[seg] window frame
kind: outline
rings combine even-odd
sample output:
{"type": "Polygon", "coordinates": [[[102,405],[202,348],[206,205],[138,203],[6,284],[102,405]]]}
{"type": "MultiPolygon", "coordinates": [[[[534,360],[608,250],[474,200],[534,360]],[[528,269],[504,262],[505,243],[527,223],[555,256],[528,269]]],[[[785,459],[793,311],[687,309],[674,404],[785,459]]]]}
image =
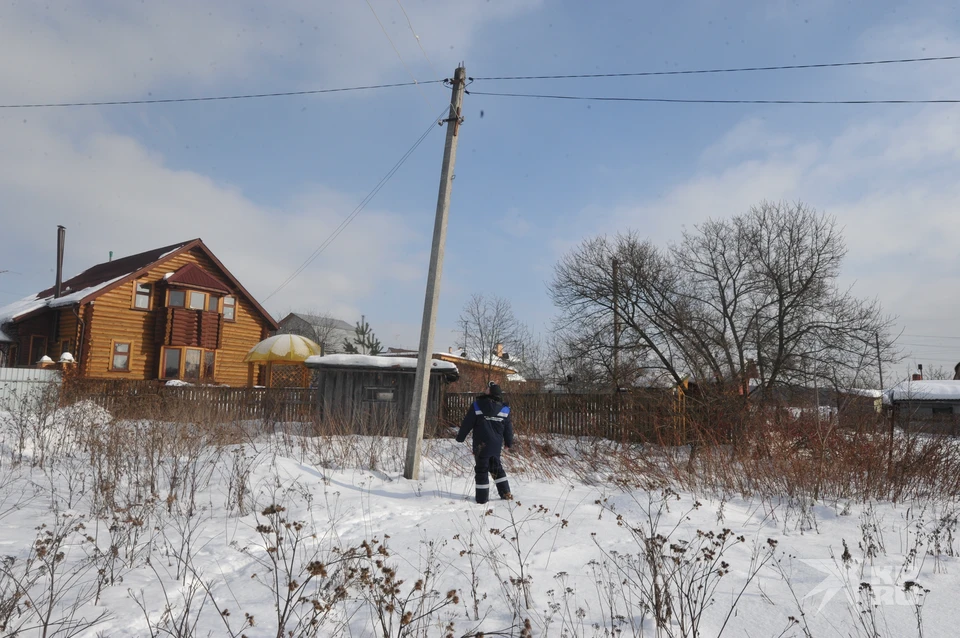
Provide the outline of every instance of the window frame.
{"type": "Polygon", "coordinates": [[[204,291],[188,289],[186,291],[185,308],[189,310],[194,310],[207,311],[208,293],[204,292],[204,291]],[[198,295],[202,297],[202,301],[200,307],[195,307],[192,305],[194,295],[198,295]]]}
{"type": "Polygon", "coordinates": [[[153,302],[155,285],[151,282],[145,282],[141,280],[134,280],[133,292],[132,309],[145,312],[153,309],[153,302]],[[147,303],[146,307],[142,307],[137,304],[138,299],[145,295],[146,297],[147,303]],[[146,293],[143,293],[138,289],[142,286],[148,289],[146,293]]]}
{"type": "Polygon", "coordinates": [[[60,352],[61,358],[64,353],[69,352],[73,354],[71,347],[72,345],[72,341],[70,338],[61,340],[60,345],[60,352]]]}
{"type": "Polygon", "coordinates": [[[235,295],[226,295],[221,298],[222,310],[221,314],[225,322],[236,322],[237,311],[239,306],[238,299],[235,295]],[[231,309],[231,317],[228,318],[226,311],[228,307],[231,309]],[[231,300],[231,302],[227,304],[227,300],[231,300]]]}
{"type": "Polygon", "coordinates": [[[179,380],[182,374],[183,360],[183,347],[172,347],[162,346],[161,351],[159,365],[158,378],[162,380],[179,380]],[[176,376],[166,376],[167,366],[167,361],[166,356],[168,351],[175,351],[178,353],[177,366],[177,371],[176,376]]]}
{"type": "Polygon", "coordinates": [[[166,307],[179,308],[186,308],[187,297],[186,295],[187,291],[183,289],[171,288],[167,290],[166,301],[166,307]],[[183,303],[177,305],[171,303],[171,297],[176,293],[183,295],[183,303]]]}
{"type": "Polygon", "coordinates": [[[133,342],[114,339],[111,339],[111,345],[109,367],[109,372],[129,373],[131,369],[131,362],[133,351],[133,342]],[[117,356],[123,356],[126,356],[126,368],[119,368],[115,366],[117,356]],[[127,345],[127,350],[125,353],[117,351],[117,345],[127,345]]]}
{"type": "Polygon", "coordinates": [[[8,361],[9,367],[19,367],[19,361],[20,351],[19,344],[15,343],[10,346],[10,348],[8,351],[8,361]]]}
{"type": "Polygon", "coordinates": [[[158,379],[165,381],[178,380],[194,383],[216,383],[217,350],[201,348],[193,346],[162,346],[159,360],[158,379]],[[185,378],[187,350],[200,351],[199,378],[185,378]],[[166,376],[166,359],[168,351],[177,351],[179,356],[176,376],[166,376]],[[207,356],[213,356],[213,368],[211,376],[207,375],[207,356]]]}
{"type": "Polygon", "coordinates": [[[388,386],[363,386],[362,402],[369,403],[397,403],[397,388],[388,386]],[[386,399],[385,395],[389,393],[390,397],[386,399]]]}
{"type": "Polygon", "coordinates": [[[46,336],[33,334],[30,338],[29,344],[28,365],[37,365],[43,356],[47,356],[48,348],[48,340],[46,336]],[[35,343],[38,340],[42,340],[43,346],[43,352],[38,356],[34,356],[36,352],[35,343]]]}

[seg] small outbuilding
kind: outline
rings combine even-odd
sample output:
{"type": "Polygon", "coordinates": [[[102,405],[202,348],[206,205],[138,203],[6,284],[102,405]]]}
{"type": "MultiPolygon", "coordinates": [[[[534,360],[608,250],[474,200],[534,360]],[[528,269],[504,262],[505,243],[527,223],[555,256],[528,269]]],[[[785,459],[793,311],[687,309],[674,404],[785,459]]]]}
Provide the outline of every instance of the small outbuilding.
{"type": "Polygon", "coordinates": [[[911,380],[901,382],[884,393],[883,402],[891,411],[891,418],[894,424],[905,430],[955,435],[960,434],[960,380],[911,380]]]}
{"type": "MultiPolygon", "coordinates": [[[[312,373],[310,386],[315,390],[319,421],[331,426],[341,425],[345,432],[399,436],[405,434],[413,396],[417,363],[416,358],[338,354],[323,356],[311,356],[305,363],[312,373]]],[[[455,382],[459,376],[457,366],[450,362],[431,360],[427,418],[427,429],[436,427],[441,411],[447,383],[455,382]]]]}

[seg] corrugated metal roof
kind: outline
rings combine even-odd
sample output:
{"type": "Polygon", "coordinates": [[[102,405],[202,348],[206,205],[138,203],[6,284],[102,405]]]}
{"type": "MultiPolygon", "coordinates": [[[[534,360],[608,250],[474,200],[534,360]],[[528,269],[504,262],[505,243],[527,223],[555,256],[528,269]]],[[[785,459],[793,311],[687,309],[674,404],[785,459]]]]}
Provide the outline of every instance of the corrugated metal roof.
{"type": "Polygon", "coordinates": [[[232,291],[224,283],[195,264],[191,263],[183,266],[165,280],[169,284],[196,288],[228,294],[232,291]]]}

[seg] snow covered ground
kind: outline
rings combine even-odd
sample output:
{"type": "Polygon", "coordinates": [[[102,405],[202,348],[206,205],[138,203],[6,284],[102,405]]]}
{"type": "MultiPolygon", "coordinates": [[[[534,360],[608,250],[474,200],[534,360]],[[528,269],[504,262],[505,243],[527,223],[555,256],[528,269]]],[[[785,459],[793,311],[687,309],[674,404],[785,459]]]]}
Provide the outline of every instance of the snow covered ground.
{"type": "Polygon", "coordinates": [[[623,487],[611,443],[556,438],[550,441],[550,463],[533,458],[529,441],[505,459],[516,500],[474,504],[470,448],[445,438],[425,443],[421,480],[402,479],[403,440],[383,438],[345,437],[313,438],[280,433],[225,444],[222,436],[161,422],[115,422],[96,408],[78,405],[43,421],[22,414],[0,413],[0,622],[6,635],[111,636],[486,636],[954,636],[960,626],[957,501],[933,496],[904,504],[745,498],[623,487]]]}

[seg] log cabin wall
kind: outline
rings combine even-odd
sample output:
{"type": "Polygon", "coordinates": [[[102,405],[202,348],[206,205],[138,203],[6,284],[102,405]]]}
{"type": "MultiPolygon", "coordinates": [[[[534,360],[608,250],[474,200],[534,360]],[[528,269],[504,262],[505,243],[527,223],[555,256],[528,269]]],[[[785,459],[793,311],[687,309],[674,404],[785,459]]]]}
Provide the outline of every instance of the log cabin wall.
{"type": "Polygon", "coordinates": [[[230,286],[227,279],[210,259],[197,249],[164,260],[135,281],[130,281],[96,298],[93,304],[94,311],[87,332],[88,341],[84,355],[82,374],[89,377],[127,379],[157,379],[160,373],[160,351],[162,345],[193,345],[217,350],[214,378],[205,380],[235,386],[245,385],[247,378],[247,366],[242,359],[259,340],[269,324],[248,300],[237,294],[236,320],[232,322],[213,317],[202,311],[166,307],[166,287],[163,276],[192,262],[230,286]],[[115,342],[130,343],[129,369],[125,372],[112,370],[113,346],[115,342]],[[152,285],[149,309],[139,309],[134,306],[135,287],[138,282],[152,285]],[[181,321],[167,321],[172,309],[181,321]]]}
{"type": "Polygon", "coordinates": [[[43,356],[52,356],[53,349],[59,346],[55,345],[56,330],[56,312],[46,312],[17,323],[18,339],[17,344],[18,358],[18,366],[35,366],[39,358],[43,356]]]}

